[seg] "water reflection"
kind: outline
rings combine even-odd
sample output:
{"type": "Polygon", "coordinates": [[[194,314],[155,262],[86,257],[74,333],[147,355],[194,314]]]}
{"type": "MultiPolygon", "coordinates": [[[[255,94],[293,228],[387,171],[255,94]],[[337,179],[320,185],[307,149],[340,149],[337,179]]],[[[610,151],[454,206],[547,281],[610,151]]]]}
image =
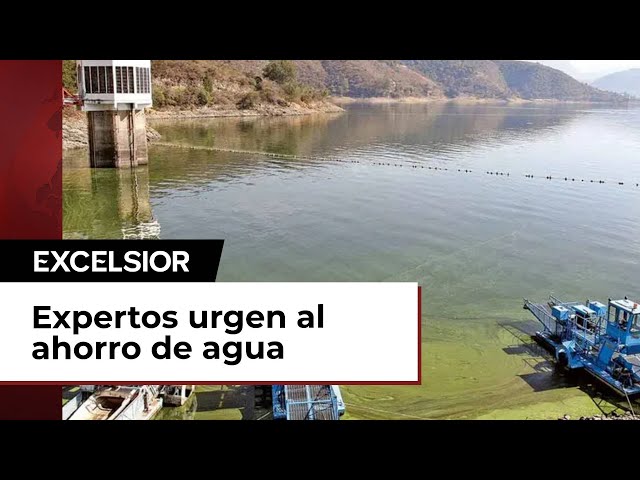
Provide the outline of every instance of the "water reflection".
{"type": "Polygon", "coordinates": [[[333,153],[365,152],[397,146],[421,147],[426,153],[435,153],[448,146],[455,146],[455,150],[492,138],[512,137],[519,132],[528,137],[549,131],[566,124],[583,114],[578,109],[557,106],[540,108],[526,107],[472,106],[444,104],[422,105],[353,105],[343,114],[267,118],[259,117],[198,119],[188,120],[154,120],[152,125],[162,133],[164,142],[245,150],[264,151],[294,155],[308,155],[333,153]]]}
{"type": "Polygon", "coordinates": [[[172,142],[184,144],[258,151],[265,151],[290,155],[298,155],[304,153],[308,144],[320,143],[326,138],[330,125],[341,118],[342,114],[324,114],[318,115],[275,117],[253,117],[219,118],[179,120],[154,120],[153,125],[163,130],[162,142],[172,142]]]}
{"type": "MultiPolygon", "coordinates": [[[[487,105],[473,106],[439,104],[427,105],[355,105],[343,114],[267,118],[261,117],[196,119],[190,120],[154,120],[153,125],[162,135],[165,143],[250,151],[259,151],[311,157],[303,159],[276,159],[259,155],[243,155],[203,150],[183,150],[158,146],[152,147],[150,152],[152,177],[151,181],[154,194],[162,195],[174,188],[182,189],[213,181],[227,182],[244,178],[248,184],[252,175],[266,173],[275,175],[282,171],[324,168],[334,164],[336,158],[346,161],[400,163],[404,165],[421,164],[478,168],[486,161],[488,152],[511,145],[518,146],[567,131],[572,123],[584,118],[586,113],[574,107],[548,106],[543,108],[491,106],[487,105]]],[[[510,156],[514,164],[519,156],[510,156]]]]}
{"type": "Polygon", "coordinates": [[[86,150],[66,152],[65,159],[63,212],[64,238],[111,238],[134,239],[156,239],[160,237],[160,225],[153,214],[150,200],[149,171],[147,167],[112,169],[89,169],[86,150]]]}

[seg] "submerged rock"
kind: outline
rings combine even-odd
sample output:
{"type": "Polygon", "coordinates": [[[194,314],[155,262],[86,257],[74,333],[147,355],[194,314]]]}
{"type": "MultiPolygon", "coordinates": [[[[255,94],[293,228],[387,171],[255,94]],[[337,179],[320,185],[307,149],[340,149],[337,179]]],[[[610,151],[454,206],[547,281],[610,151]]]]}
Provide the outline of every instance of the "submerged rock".
{"type": "Polygon", "coordinates": [[[162,138],[161,134],[154,129],[148,125],[147,124],[146,131],[146,136],[147,142],[150,142],[159,140],[162,138]]]}

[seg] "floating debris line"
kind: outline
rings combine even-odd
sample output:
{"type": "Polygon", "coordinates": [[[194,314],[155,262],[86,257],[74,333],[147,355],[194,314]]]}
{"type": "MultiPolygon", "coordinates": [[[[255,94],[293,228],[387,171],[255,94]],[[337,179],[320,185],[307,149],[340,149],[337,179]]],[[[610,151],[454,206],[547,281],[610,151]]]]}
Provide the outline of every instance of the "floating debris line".
{"type": "MultiPolygon", "coordinates": [[[[194,150],[200,150],[238,154],[266,156],[276,158],[295,160],[334,162],[406,168],[465,173],[474,173],[474,170],[468,169],[431,166],[374,161],[362,161],[354,159],[347,159],[330,156],[326,157],[316,156],[300,155],[272,152],[245,150],[220,147],[201,146],[197,146],[155,141],[153,145],[194,150]]],[[[622,186],[627,185],[640,187],[640,182],[628,182],[598,179],[599,180],[562,176],[543,175],[523,174],[511,174],[510,172],[494,171],[485,171],[484,174],[494,176],[514,177],[523,176],[530,179],[541,179],[571,182],[606,184],[612,184],[622,186]]]]}

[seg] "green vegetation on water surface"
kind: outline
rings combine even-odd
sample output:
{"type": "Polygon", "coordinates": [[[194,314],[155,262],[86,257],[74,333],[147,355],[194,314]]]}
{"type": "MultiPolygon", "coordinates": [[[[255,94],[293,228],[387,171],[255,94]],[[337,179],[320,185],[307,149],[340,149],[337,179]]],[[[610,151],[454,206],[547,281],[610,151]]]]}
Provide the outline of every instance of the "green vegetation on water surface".
{"type": "Polygon", "coordinates": [[[252,415],[253,409],[253,397],[249,395],[253,390],[225,385],[197,385],[195,391],[183,406],[165,406],[155,418],[157,420],[239,420],[244,418],[248,415],[252,415]]]}
{"type": "Polygon", "coordinates": [[[422,386],[345,386],[341,388],[347,407],[346,419],[481,419],[485,418],[504,419],[554,419],[569,414],[573,417],[601,414],[603,410],[612,411],[619,400],[604,392],[596,390],[586,392],[582,389],[590,384],[591,379],[581,376],[566,378],[562,372],[556,370],[549,354],[531,340],[527,334],[518,329],[517,321],[497,327],[504,320],[478,319],[478,323],[472,326],[461,335],[459,330],[444,322],[429,322],[424,335],[430,340],[423,342],[422,386]],[[606,400],[599,405],[594,399],[601,399],[604,394],[606,400]]]}

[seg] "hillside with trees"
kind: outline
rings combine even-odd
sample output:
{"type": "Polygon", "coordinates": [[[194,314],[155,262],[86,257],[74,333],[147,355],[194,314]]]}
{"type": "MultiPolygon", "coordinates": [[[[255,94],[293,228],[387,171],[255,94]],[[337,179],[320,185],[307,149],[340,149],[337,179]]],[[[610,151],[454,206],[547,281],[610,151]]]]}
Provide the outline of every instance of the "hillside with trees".
{"type": "Polygon", "coordinates": [[[179,61],[161,60],[152,62],[154,107],[161,109],[168,107],[182,108],[192,106],[202,107],[213,106],[224,109],[238,109],[242,110],[257,109],[271,105],[286,107],[296,104],[303,106],[312,106],[325,101],[329,91],[320,86],[316,87],[298,80],[298,70],[294,61],[278,60],[266,62],[240,62],[204,60],[196,61],[179,61]]]}
{"type": "Polygon", "coordinates": [[[488,98],[509,99],[512,95],[499,67],[496,63],[488,60],[409,60],[403,62],[408,66],[432,79],[440,85],[448,98],[465,97],[488,98]]]}
{"type": "MultiPolygon", "coordinates": [[[[172,60],[152,60],[153,105],[155,110],[173,110],[208,109],[212,115],[218,112],[246,111],[261,114],[309,113],[309,111],[335,111],[340,109],[327,101],[329,91],[321,85],[315,86],[298,79],[298,68],[295,62],[286,60],[260,61],[173,60],[172,60]]],[[[63,65],[63,85],[71,91],[76,91],[75,61],[66,60],[63,65]]]]}
{"type": "MultiPolygon", "coordinates": [[[[243,111],[258,114],[282,114],[337,110],[329,102],[329,97],[373,98],[378,97],[393,99],[415,97],[430,100],[463,99],[502,100],[537,100],[583,102],[626,102],[624,95],[601,90],[580,82],[560,71],[537,63],[517,61],[465,60],[185,60],[153,60],[152,66],[154,110],[178,110],[201,109],[217,112],[243,111]]],[[[65,61],[63,69],[63,82],[68,89],[75,90],[75,67],[73,61],[65,61]]]]}
{"type": "Polygon", "coordinates": [[[438,98],[443,96],[442,90],[436,82],[405,65],[397,61],[345,60],[341,61],[319,61],[318,69],[322,68],[326,74],[325,85],[333,95],[358,98],[379,97],[399,98],[406,97],[429,97],[438,98]]]}

